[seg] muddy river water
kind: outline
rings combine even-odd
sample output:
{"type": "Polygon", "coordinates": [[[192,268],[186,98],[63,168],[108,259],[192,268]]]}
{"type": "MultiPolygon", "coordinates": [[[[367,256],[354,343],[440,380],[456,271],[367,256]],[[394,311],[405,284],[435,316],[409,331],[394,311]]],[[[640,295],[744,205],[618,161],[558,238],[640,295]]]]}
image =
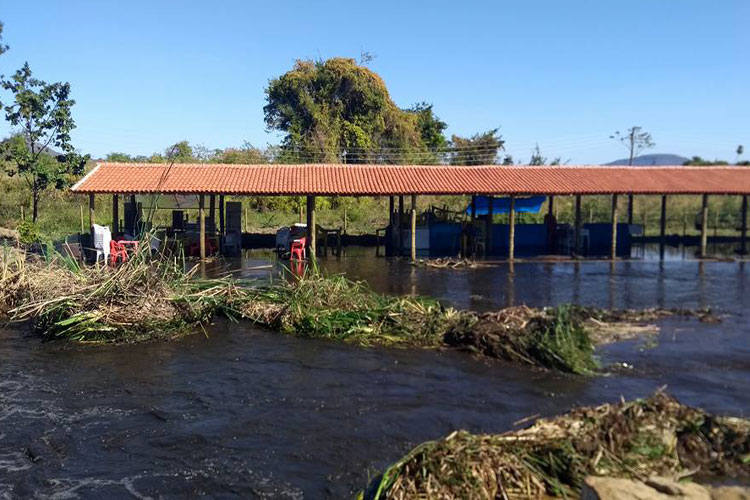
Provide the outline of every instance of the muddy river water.
{"type": "MultiPolygon", "coordinates": [[[[204,495],[215,498],[348,498],[368,481],[368,477],[421,441],[440,437],[458,428],[495,433],[512,428],[515,421],[533,414],[552,415],[576,406],[643,396],[664,385],[684,402],[719,412],[750,416],[750,327],[747,310],[750,303],[750,263],[688,261],[675,257],[664,262],[644,260],[617,263],[613,270],[608,263],[517,263],[512,277],[504,265],[462,270],[414,268],[405,263],[373,258],[371,249],[351,249],[344,260],[328,259],[326,269],[366,280],[378,291],[394,294],[415,293],[435,296],[457,307],[487,310],[511,304],[546,305],[569,302],[608,307],[710,307],[727,316],[720,325],[673,318],[662,322],[657,342],[631,341],[605,347],[600,352],[604,364],[623,362],[630,366],[603,377],[566,376],[499,362],[481,361],[462,353],[363,348],[289,337],[242,324],[219,322],[203,333],[175,342],[92,348],[43,343],[26,328],[0,327],[0,498],[171,498],[204,495]]],[[[239,276],[262,276],[270,272],[266,253],[252,253],[242,260],[214,264],[209,272],[231,272],[239,276]]]]}

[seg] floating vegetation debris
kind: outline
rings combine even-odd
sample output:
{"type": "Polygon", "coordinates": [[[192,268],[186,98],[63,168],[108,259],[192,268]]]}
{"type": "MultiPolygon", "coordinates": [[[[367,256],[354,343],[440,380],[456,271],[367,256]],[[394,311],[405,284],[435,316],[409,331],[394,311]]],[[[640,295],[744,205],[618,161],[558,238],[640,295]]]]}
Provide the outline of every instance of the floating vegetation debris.
{"type": "Polygon", "coordinates": [[[444,269],[475,268],[483,266],[481,264],[474,260],[463,258],[449,258],[419,259],[413,263],[413,265],[425,267],[444,269]]]}
{"type": "Polygon", "coordinates": [[[200,279],[186,271],[182,259],[162,255],[154,258],[147,252],[140,252],[119,267],[84,267],[58,256],[48,259],[27,255],[6,247],[0,255],[0,317],[15,321],[31,320],[35,328],[47,339],[64,338],[87,342],[115,342],[174,337],[197,330],[219,314],[235,320],[245,319],[287,334],[367,345],[432,348],[454,348],[492,357],[578,374],[589,374],[596,371],[595,345],[656,331],[654,327],[642,323],[674,312],[660,310],[634,311],[606,311],[569,305],[540,309],[521,306],[483,314],[446,307],[433,299],[409,296],[388,296],[375,293],[365,283],[352,281],[342,276],[325,276],[314,270],[293,278],[252,284],[228,278],[200,279]]]}
{"type": "Polygon", "coordinates": [[[476,435],[463,431],[454,432],[445,438],[420,444],[378,476],[359,497],[368,500],[423,498],[459,499],[563,497],[577,498],[584,480],[589,475],[633,478],[643,481],[654,475],[676,477],[696,476],[701,479],[733,478],[750,479],[750,420],[712,415],[702,410],[685,406],[661,391],[646,399],[575,409],[569,413],[555,418],[538,420],[528,428],[495,435],[476,435]]]}
{"type": "Polygon", "coordinates": [[[57,255],[46,259],[35,255],[29,255],[4,247],[0,252],[0,318],[5,317],[13,321],[31,320],[35,329],[48,339],[63,338],[79,341],[129,341],[156,338],[172,337],[211,317],[223,304],[212,299],[210,292],[203,291],[201,280],[194,280],[192,274],[183,270],[182,263],[175,259],[162,258],[152,259],[147,251],[140,252],[116,269],[103,266],[81,266],[74,260],[57,255]]]}

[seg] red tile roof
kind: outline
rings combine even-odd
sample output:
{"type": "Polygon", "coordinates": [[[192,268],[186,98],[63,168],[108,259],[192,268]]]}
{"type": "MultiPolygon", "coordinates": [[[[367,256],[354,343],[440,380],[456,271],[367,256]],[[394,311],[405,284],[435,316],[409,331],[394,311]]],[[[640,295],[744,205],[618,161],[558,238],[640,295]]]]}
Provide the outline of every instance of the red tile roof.
{"type": "Polygon", "coordinates": [[[750,194],[750,167],[685,167],[531,166],[412,166],[390,165],[238,165],[216,164],[158,164],[101,163],[71,189],[77,193],[158,193],[256,195],[367,195],[454,194],[555,194],[560,195],[595,194],[750,194]]]}

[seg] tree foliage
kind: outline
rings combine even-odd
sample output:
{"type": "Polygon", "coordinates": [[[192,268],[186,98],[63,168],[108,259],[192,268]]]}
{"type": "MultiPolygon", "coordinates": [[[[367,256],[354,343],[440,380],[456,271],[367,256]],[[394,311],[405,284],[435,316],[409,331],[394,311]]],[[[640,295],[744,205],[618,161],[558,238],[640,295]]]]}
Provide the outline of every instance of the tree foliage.
{"type": "Polygon", "coordinates": [[[730,164],[727,161],[721,160],[716,160],[712,161],[704,159],[699,156],[692,156],[691,159],[683,163],[683,165],[690,166],[725,166],[730,164]]]}
{"type": "Polygon", "coordinates": [[[486,132],[476,134],[469,138],[464,138],[453,134],[450,142],[451,148],[450,164],[454,165],[485,165],[497,163],[498,152],[504,149],[504,141],[499,133],[499,129],[493,129],[486,132]]]}
{"type": "Polygon", "coordinates": [[[75,102],[70,96],[70,85],[66,83],[47,83],[34,77],[27,63],[8,79],[2,79],[2,87],[12,95],[13,99],[4,109],[7,121],[21,131],[4,144],[3,151],[3,158],[6,162],[8,175],[21,175],[27,180],[32,194],[33,222],[38,218],[38,202],[42,191],[51,186],[61,189],[67,186],[75,175],[81,175],[89,156],[83,157],[76,154],[70,140],[70,132],[76,127],[70,111],[75,102]],[[57,148],[63,152],[57,155],[51,148],[57,148]]]}
{"type": "Polygon", "coordinates": [[[380,161],[388,163],[406,162],[410,160],[410,153],[424,151],[427,147],[423,141],[419,123],[420,113],[401,110],[392,101],[383,80],[371,70],[357,64],[354,59],[333,58],[325,61],[297,61],[292,69],[283,75],[270,81],[266,91],[267,104],[263,107],[267,128],[285,132],[279,161],[338,162],[356,163],[380,161]]]}
{"type": "Polygon", "coordinates": [[[3,43],[3,33],[4,25],[1,21],[0,24],[0,55],[1,55],[7,51],[9,47],[3,43]]]}
{"type": "Polygon", "coordinates": [[[405,111],[416,115],[418,128],[422,142],[429,149],[435,151],[439,151],[443,150],[448,146],[448,142],[444,134],[447,124],[441,120],[433,113],[433,105],[422,101],[405,111]]]}
{"type": "Polygon", "coordinates": [[[548,162],[548,158],[543,155],[538,144],[536,144],[534,149],[532,150],[529,165],[533,166],[550,165],[559,165],[563,162],[560,157],[556,157],[549,161],[548,162]]]}

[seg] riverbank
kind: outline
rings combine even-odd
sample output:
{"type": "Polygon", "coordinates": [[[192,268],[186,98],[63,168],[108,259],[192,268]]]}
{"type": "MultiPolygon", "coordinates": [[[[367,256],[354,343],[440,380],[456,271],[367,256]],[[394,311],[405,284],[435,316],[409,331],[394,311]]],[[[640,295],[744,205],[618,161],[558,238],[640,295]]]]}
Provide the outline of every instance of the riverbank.
{"type": "Polygon", "coordinates": [[[247,320],[285,334],[350,343],[362,346],[390,346],[434,349],[451,348],[481,355],[576,374],[594,374],[598,368],[595,346],[659,331],[650,322],[668,315],[697,315],[704,319],[714,319],[709,311],[651,309],[639,311],[612,311],[568,305],[547,308],[511,307],[485,314],[446,307],[434,299],[409,296],[390,296],[374,293],[365,283],[352,281],[342,276],[326,276],[316,271],[308,271],[304,276],[278,280],[248,282],[229,278],[199,279],[193,271],[185,272],[181,259],[163,255],[155,259],[143,252],[117,268],[80,266],[73,261],[60,257],[47,260],[5,247],[0,258],[0,317],[10,321],[29,321],[45,339],[61,339],[89,343],[112,343],[175,338],[201,331],[215,316],[224,316],[236,321],[247,320]]]}
{"type": "Polygon", "coordinates": [[[464,431],[455,432],[443,439],[424,443],[416,447],[378,476],[359,497],[370,500],[413,498],[507,498],[578,497],[585,478],[589,475],[646,479],[652,476],[695,477],[705,481],[735,479],[750,481],[750,420],[712,415],[700,409],[688,407],[663,393],[658,392],[646,399],[576,409],[559,417],[539,420],[525,429],[498,434],[475,435],[464,431]]]}

